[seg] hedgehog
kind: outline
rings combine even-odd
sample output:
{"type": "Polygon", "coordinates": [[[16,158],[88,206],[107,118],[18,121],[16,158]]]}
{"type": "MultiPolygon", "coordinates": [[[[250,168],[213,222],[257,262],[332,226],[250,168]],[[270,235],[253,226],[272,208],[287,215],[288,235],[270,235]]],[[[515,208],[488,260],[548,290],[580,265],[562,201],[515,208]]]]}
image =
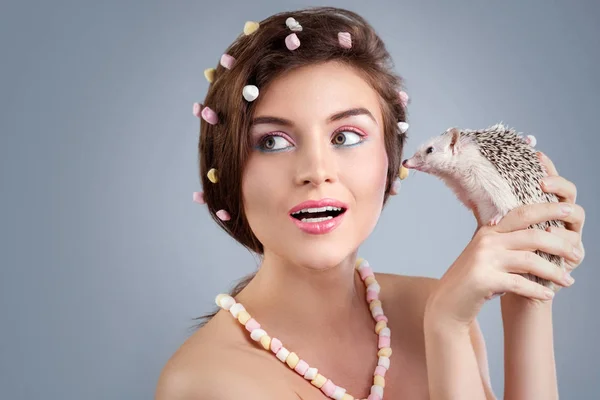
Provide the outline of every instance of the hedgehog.
{"type": "MultiPolygon", "coordinates": [[[[523,136],[513,128],[505,127],[502,122],[483,129],[460,129],[453,127],[421,144],[412,156],[402,161],[402,167],[427,173],[440,179],[452,190],[462,204],[478,215],[482,224],[495,225],[511,210],[522,205],[545,202],[558,202],[557,195],[543,191],[540,186],[540,180],[547,174],[534,149],[537,140],[531,135],[523,136]]],[[[565,270],[564,258],[535,249],[536,254],[556,265],[560,270],[565,270]]],[[[552,282],[529,273],[520,273],[523,277],[556,291],[561,288],[552,282]]],[[[528,226],[531,230],[535,228],[544,230],[550,226],[564,227],[564,222],[557,220],[552,220],[528,226]]]]}

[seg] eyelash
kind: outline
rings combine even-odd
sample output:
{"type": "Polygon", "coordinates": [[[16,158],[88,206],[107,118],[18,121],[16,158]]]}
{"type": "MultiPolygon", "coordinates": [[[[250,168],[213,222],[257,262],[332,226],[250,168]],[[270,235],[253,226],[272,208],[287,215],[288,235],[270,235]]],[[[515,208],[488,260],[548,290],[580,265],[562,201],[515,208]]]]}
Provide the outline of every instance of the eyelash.
{"type": "MultiPolygon", "coordinates": [[[[288,136],[286,135],[274,132],[263,135],[257,142],[255,149],[266,153],[273,152],[277,152],[289,150],[289,146],[283,149],[273,150],[268,150],[263,147],[264,143],[268,138],[276,136],[282,137],[289,141],[288,136]]],[[[359,145],[364,142],[367,135],[363,133],[357,129],[352,127],[342,127],[337,130],[333,133],[333,137],[335,137],[339,134],[343,132],[351,132],[357,134],[361,139],[356,143],[349,145],[333,145],[339,147],[353,147],[359,145]]]]}

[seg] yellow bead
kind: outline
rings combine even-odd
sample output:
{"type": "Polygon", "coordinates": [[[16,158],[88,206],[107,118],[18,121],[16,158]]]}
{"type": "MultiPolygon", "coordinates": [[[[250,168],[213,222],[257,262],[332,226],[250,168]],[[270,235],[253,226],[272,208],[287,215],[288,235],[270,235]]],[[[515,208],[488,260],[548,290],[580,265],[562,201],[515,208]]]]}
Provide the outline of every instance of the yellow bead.
{"type": "Polygon", "coordinates": [[[342,396],[342,400],[354,400],[354,397],[347,393],[346,393],[342,396]]]}
{"type": "Polygon", "coordinates": [[[204,75],[208,82],[211,83],[214,81],[216,70],[215,68],[208,68],[204,70],[204,75]]]}
{"type": "Polygon", "coordinates": [[[208,179],[213,183],[217,183],[218,181],[218,171],[214,168],[213,168],[209,170],[207,174],[208,179]]]}
{"type": "Polygon", "coordinates": [[[374,307],[378,306],[381,307],[382,305],[381,301],[378,299],[376,299],[369,303],[369,307],[371,311],[372,311],[374,307]]]}
{"type": "Polygon", "coordinates": [[[259,27],[259,23],[257,22],[251,21],[247,21],[244,26],[244,27],[243,31],[245,35],[249,35],[255,32],[259,27]]]}
{"type": "Polygon", "coordinates": [[[358,268],[360,265],[364,260],[363,258],[358,258],[355,263],[355,268],[358,268]]]}
{"type": "Polygon", "coordinates": [[[299,358],[297,354],[291,351],[286,360],[287,365],[291,368],[294,369],[298,363],[299,362],[299,358]]]}
{"type": "Polygon", "coordinates": [[[382,321],[378,321],[375,327],[375,331],[378,335],[382,329],[386,327],[387,327],[387,325],[386,321],[380,320],[382,321]]]}
{"type": "Polygon", "coordinates": [[[238,321],[243,325],[245,325],[247,321],[251,318],[250,314],[245,310],[243,310],[238,313],[238,321]]]}
{"type": "Polygon", "coordinates": [[[378,352],[378,356],[382,356],[389,357],[392,355],[392,349],[389,347],[383,347],[385,348],[381,348],[378,352]]]}
{"type": "Polygon", "coordinates": [[[375,375],[374,378],[373,383],[374,381],[374,385],[379,385],[377,386],[385,387],[385,381],[384,377],[383,377],[379,375],[375,375]]]}
{"type": "Polygon", "coordinates": [[[364,280],[364,284],[367,285],[371,284],[372,283],[376,283],[376,280],[374,276],[369,276],[364,280]]]}
{"type": "Polygon", "coordinates": [[[320,388],[325,384],[327,380],[322,374],[318,373],[314,379],[311,382],[315,387],[320,388]]]}
{"type": "Polygon", "coordinates": [[[270,350],[271,339],[268,335],[264,335],[260,338],[260,342],[264,349],[266,350],[270,350]]]}
{"type": "Polygon", "coordinates": [[[407,178],[409,174],[409,171],[406,167],[402,166],[401,166],[399,170],[399,177],[402,181],[403,180],[407,178]]]}

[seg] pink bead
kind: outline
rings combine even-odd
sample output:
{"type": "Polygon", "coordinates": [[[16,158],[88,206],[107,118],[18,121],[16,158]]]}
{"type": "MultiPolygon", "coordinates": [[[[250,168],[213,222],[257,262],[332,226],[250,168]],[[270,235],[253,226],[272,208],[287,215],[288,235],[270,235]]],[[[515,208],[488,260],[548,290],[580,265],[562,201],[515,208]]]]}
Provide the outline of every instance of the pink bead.
{"type": "Polygon", "coordinates": [[[246,322],[245,327],[249,332],[251,332],[255,329],[259,329],[261,325],[253,318],[251,318],[246,322]]]}
{"type": "Polygon", "coordinates": [[[199,103],[195,102],[193,105],[193,113],[196,117],[200,117],[201,115],[201,105],[199,103]]]}
{"type": "Polygon", "coordinates": [[[404,91],[399,91],[399,97],[401,102],[404,108],[406,106],[408,102],[409,98],[408,94],[404,91]]]}
{"type": "Polygon", "coordinates": [[[272,338],[271,343],[271,348],[272,352],[276,354],[281,348],[282,347],[282,343],[279,339],[275,338],[272,338]]]}
{"type": "Polygon", "coordinates": [[[289,50],[293,50],[297,49],[300,45],[300,43],[299,39],[295,33],[291,33],[293,34],[289,34],[285,39],[285,42],[286,46],[289,50]]]}
{"type": "Polygon", "coordinates": [[[366,298],[367,302],[370,302],[374,300],[378,299],[378,293],[375,291],[371,290],[367,290],[366,298]]]}
{"type": "Polygon", "coordinates": [[[374,317],[375,321],[380,322],[378,321],[383,321],[388,322],[388,318],[385,315],[381,314],[383,315],[378,315],[374,317]]]}
{"type": "Polygon", "coordinates": [[[309,366],[307,362],[301,359],[298,363],[294,369],[296,372],[303,376],[309,368],[309,366]]]}
{"type": "Polygon", "coordinates": [[[352,43],[351,36],[349,32],[339,32],[338,35],[338,39],[340,46],[346,48],[350,48],[352,47],[352,43]]]}
{"type": "Polygon", "coordinates": [[[336,386],[332,381],[328,379],[325,383],[321,388],[321,391],[326,395],[329,397],[332,397],[335,390],[336,386]]]}
{"type": "Polygon", "coordinates": [[[363,281],[369,276],[374,276],[372,269],[370,266],[367,266],[360,269],[359,270],[361,278],[363,281]]]}
{"type": "Polygon", "coordinates": [[[385,376],[386,372],[387,371],[385,367],[379,365],[375,368],[374,375],[379,375],[383,377],[385,376]]]}
{"type": "Polygon", "coordinates": [[[227,69],[231,69],[235,61],[235,58],[227,54],[223,54],[221,57],[220,62],[221,65],[227,69]]]}
{"type": "Polygon", "coordinates": [[[380,396],[376,394],[370,394],[367,400],[381,400],[380,396]]]}
{"type": "Polygon", "coordinates": [[[391,339],[389,336],[381,336],[380,334],[378,344],[378,348],[390,347],[390,343],[391,339]]]}
{"type": "Polygon", "coordinates": [[[193,195],[193,201],[200,204],[205,204],[205,202],[203,192],[194,192],[193,195]]]}
{"type": "Polygon", "coordinates": [[[218,123],[218,117],[214,111],[208,107],[204,107],[206,108],[202,109],[201,115],[203,119],[207,122],[212,125],[214,125],[218,123]]]}
{"type": "Polygon", "coordinates": [[[225,210],[220,210],[216,212],[216,216],[220,219],[224,221],[228,221],[231,218],[229,213],[225,210]]]}

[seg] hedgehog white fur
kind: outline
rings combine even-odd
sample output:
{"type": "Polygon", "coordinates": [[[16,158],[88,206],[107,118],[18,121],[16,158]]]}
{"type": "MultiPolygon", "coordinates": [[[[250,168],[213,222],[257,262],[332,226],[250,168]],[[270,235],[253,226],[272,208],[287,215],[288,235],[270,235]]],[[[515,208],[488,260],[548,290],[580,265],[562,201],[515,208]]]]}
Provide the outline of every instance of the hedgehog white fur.
{"type": "MultiPolygon", "coordinates": [[[[526,204],[559,201],[554,194],[544,192],[540,186],[540,181],[546,173],[533,148],[536,142],[533,136],[524,137],[511,128],[505,127],[501,122],[487,128],[478,130],[451,128],[421,144],[413,155],[401,163],[404,167],[427,173],[439,178],[453,191],[461,202],[471,210],[476,211],[483,223],[495,225],[509,212],[516,207],[526,204]]],[[[564,271],[564,261],[562,257],[539,251],[535,252],[564,271]]],[[[521,275],[533,281],[555,290],[559,289],[550,281],[527,273],[521,275]]],[[[563,221],[554,220],[529,226],[532,228],[545,229],[549,226],[564,227],[563,221]]]]}

